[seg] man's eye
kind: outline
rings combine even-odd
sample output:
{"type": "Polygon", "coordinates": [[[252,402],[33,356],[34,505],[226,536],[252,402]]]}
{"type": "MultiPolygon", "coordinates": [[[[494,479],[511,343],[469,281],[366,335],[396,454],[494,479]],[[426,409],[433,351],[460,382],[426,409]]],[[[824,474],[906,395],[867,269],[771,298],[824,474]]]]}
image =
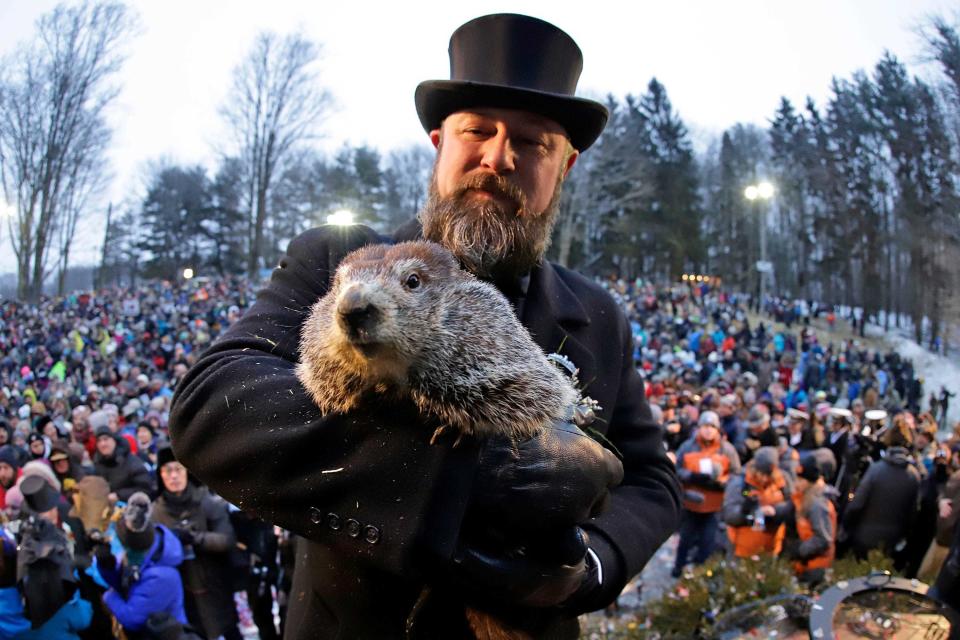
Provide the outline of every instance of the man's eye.
{"type": "Polygon", "coordinates": [[[413,274],[408,275],[404,283],[405,287],[411,290],[415,289],[419,287],[421,283],[421,279],[417,274],[413,273],[413,274]]]}

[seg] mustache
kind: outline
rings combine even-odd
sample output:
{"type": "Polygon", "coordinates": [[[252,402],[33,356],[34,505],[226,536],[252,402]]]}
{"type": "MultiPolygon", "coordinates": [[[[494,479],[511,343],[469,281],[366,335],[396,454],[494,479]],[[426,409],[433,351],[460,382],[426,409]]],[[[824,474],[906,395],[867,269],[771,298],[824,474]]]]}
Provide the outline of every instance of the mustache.
{"type": "Polygon", "coordinates": [[[526,197],[521,188],[504,176],[488,173],[475,173],[464,176],[457,184],[453,195],[455,199],[462,199],[469,190],[480,190],[504,197],[517,207],[518,214],[523,212],[526,208],[526,197]]]}

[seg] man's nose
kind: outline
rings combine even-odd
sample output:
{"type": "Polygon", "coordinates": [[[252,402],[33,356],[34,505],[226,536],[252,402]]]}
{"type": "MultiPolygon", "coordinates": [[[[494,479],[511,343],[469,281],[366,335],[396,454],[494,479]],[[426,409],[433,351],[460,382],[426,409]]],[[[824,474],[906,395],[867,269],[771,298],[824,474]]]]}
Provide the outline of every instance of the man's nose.
{"type": "Polygon", "coordinates": [[[501,131],[486,140],[483,149],[482,166],[499,175],[511,173],[515,170],[516,157],[512,142],[506,132],[501,131]]]}

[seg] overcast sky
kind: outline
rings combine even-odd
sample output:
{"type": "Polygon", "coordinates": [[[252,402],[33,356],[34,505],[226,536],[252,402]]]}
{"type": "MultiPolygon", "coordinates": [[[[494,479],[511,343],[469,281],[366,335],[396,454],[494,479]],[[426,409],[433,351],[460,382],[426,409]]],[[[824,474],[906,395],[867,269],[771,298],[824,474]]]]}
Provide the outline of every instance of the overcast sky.
{"type": "MultiPolygon", "coordinates": [[[[765,125],[783,95],[798,103],[808,94],[823,103],[833,76],[848,77],[854,70],[872,67],[887,48],[922,75],[931,72],[921,62],[922,47],[914,29],[933,13],[952,15],[959,5],[945,0],[834,0],[780,1],[698,0],[562,3],[555,0],[475,3],[444,1],[409,2],[248,0],[141,0],[130,3],[139,14],[141,32],[130,42],[128,59],[119,78],[122,91],[110,114],[115,134],[111,156],[115,177],[107,198],[117,201],[140,189],[144,163],[163,156],[182,163],[216,164],[216,149],[226,137],[217,110],[227,95],[232,68],[242,59],[257,32],[265,29],[283,33],[298,29],[324,45],[320,78],[336,99],[336,109],[325,125],[324,149],[334,150],[344,143],[373,145],[384,151],[426,140],[415,113],[412,93],[420,80],[448,78],[447,40],[457,26],[478,15],[502,11],[526,13],[548,20],[568,32],[585,52],[579,94],[594,97],[642,93],[653,75],[664,84],[675,107],[700,143],[739,121],[765,125]]],[[[35,19],[57,4],[51,0],[0,0],[0,56],[31,36],[35,19]]],[[[79,258],[94,257],[103,223],[87,228],[79,258]]],[[[6,270],[2,256],[10,252],[0,249],[0,270],[6,270]]]]}

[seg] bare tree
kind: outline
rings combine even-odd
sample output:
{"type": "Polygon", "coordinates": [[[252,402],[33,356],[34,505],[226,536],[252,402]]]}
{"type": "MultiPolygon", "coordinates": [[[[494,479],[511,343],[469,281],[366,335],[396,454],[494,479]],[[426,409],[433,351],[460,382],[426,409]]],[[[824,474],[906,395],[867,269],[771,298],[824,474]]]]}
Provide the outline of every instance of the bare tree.
{"type": "Polygon", "coordinates": [[[35,300],[41,294],[44,281],[56,267],[65,273],[78,220],[90,204],[90,196],[103,176],[104,156],[110,133],[102,115],[118,90],[109,82],[124,60],[119,48],[133,29],[134,19],[122,4],[102,2],[58,7],[38,20],[36,38],[0,63],[0,180],[5,198],[13,203],[17,214],[8,221],[11,240],[18,267],[18,297],[35,300]],[[57,263],[50,266],[55,254],[57,263]]]}
{"type": "Polygon", "coordinates": [[[315,137],[316,128],[330,110],[331,100],[329,93],[322,89],[313,67],[321,48],[300,34],[292,34],[282,38],[272,33],[262,33],[257,38],[251,51],[243,62],[234,70],[233,87],[222,113],[235,136],[238,147],[237,154],[244,166],[250,215],[248,231],[248,272],[253,276],[258,269],[263,255],[264,230],[268,215],[269,193],[275,177],[298,144],[315,137]]]}

